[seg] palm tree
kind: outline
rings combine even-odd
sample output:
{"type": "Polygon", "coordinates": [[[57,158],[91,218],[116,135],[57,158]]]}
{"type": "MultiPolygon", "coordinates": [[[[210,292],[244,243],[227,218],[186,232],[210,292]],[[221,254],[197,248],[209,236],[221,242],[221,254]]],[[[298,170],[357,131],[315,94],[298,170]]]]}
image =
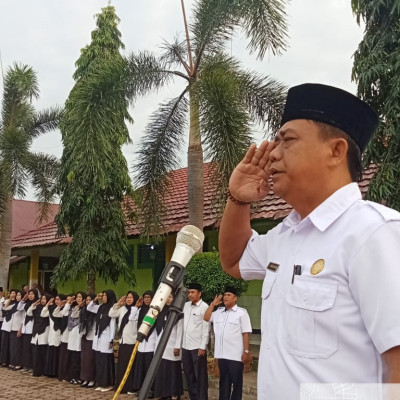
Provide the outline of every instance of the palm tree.
{"type": "Polygon", "coordinates": [[[164,42],[160,56],[144,51],[128,56],[131,73],[130,97],[134,98],[159,89],[177,77],[185,80],[186,85],[181,95],[162,103],[157,111],[152,114],[138,152],[138,160],[134,169],[136,173],[136,184],[141,187],[142,200],[143,234],[147,236],[158,234],[165,211],[163,204],[163,194],[168,184],[167,172],[178,167],[179,154],[187,128],[187,119],[189,115],[188,164],[188,179],[189,223],[203,229],[203,209],[204,195],[203,172],[203,149],[208,160],[214,163],[216,193],[225,194],[230,173],[242,157],[251,140],[251,123],[257,123],[275,130],[279,121],[286,91],[285,86],[271,78],[242,69],[239,61],[225,53],[225,46],[237,28],[241,27],[249,40],[249,52],[256,52],[261,60],[267,51],[276,54],[285,49],[286,27],[284,7],[285,0],[199,0],[195,2],[192,24],[187,24],[183,0],[181,0],[186,36],[184,42],[176,38],[173,43],[164,42]]]}
{"type": "Polygon", "coordinates": [[[0,124],[0,286],[7,286],[11,245],[12,211],[12,200],[14,196],[24,197],[29,182],[35,189],[37,198],[41,205],[41,218],[46,217],[48,203],[53,199],[53,191],[58,163],[56,157],[31,151],[30,146],[35,138],[58,127],[61,112],[59,108],[55,107],[40,112],[36,111],[32,104],[32,99],[37,99],[39,95],[39,89],[36,74],[32,68],[26,65],[15,64],[6,71],[4,79],[4,87],[2,103],[2,112],[0,124]]]}
{"type": "Polygon", "coordinates": [[[378,168],[369,187],[367,197],[372,200],[379,202],[384,201],[387,206],[400,210],[400,188],[399,184],[400,174],[400,134],[399,130],[400,120],[400,65],[399,61],[400,53],[399,49],[400,37],[400,1],[352,0],[352,8],[359,24],[363,21],[365,25],[364,37],[354,55],[352,78],[357,84],[358,95],[372,106],[377,112],[380,117],[380,127],[370,142],[363,159],[365,165],[375,164],[378,168]]]}

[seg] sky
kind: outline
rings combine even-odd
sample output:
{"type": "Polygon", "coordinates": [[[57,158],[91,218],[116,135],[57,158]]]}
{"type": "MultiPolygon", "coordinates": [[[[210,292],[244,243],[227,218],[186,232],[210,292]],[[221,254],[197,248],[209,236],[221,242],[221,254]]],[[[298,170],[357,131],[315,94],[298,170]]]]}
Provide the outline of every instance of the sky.
{"type": "MultiPolygon", "coordinates": [[[[75,62],[79,57],[81,48],[90,43],[90,36],[95,27],[95,14],[100,13],[102,8],[108,5],[109,0],[0,0],[0,49],[3,71],[15,62],[31,65],[37,73],[41,97],[34,104],[38,110],[55,105],[63,105],[74,83],[72,76],[75,70],[75,62]]],[[[233,56],[241,60],[244,67],[272,77],[289,86],[310,82],[329,84],[356,93],[356,84],[351,81],[352,57],[362,39],[364,28],[357,25],[355,17],[351,12],[351,0],[291,0],[286,7],[288,26],[288,49],[280,57],[268,53],[262,61],[247,52],[245,39],[238,33],[228,46],[227,51],[233,56]]],[[[157,52],[163,40],[172,41],[176,36],[185,37],[180,0],[112,0],[111,5],[115,6],[117,14],[121,20],[119,27],[125,47],[125,54],[145,49],[157,52]]],[[[161,101],[179,95],[184,83],[176,81],[163,90],[138,100],[129,111],[135,122],[129,128],[132,144],[122,147],[130,169],[134,166],[135,155],[149,116],[161,101]]],[[[33,142],[32,150],[48,153],[61,157],[63,148],[59,131],[41,136],[33,142]]],[[[185,0],[186,11],[189,21],[194,0],[185,0]]],[[[34,200],[33,190],[28,190],[27,200],[34,200]]],[[[182,154],[181,166],[186,167],[186,154],[182,154]]],[[[261,141],[261,135],[255,132],[255,142],[261,141]]],[[[3,92],[3,83],[0,77],[0,92],[3,92]]]]}

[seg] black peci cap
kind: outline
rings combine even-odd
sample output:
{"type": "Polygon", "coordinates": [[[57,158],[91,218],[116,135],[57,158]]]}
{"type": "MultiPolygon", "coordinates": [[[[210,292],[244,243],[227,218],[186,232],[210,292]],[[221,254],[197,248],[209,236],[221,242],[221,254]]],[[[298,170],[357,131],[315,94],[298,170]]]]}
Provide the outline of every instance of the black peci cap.
{"type": "Polygon", "coordinates": [[[238,293],[236,288],[232,286],[226,286],[224,290],[224,293],[231,293],[238,297],[238,293]]]}
{"type": "Polygon", "coordinates": [[[197,291],[202,292],[202,286],[200,284],[196,283],[190,283],[188,286],[189,291],[190,289],[199,290],[197,291]]]}
{"type": "Polygon", "coordinates": [[[299,119],[308,119],[328,124],[336,127],[342,130],[350,136],[357,143],[362,153],[377,128],[379,123],[379,119],[375,111],[366,103],[352,94],[341,89],[326,85],[306,83],[289,89],[281,123],[281,126],[289,121],[299,119]]]}

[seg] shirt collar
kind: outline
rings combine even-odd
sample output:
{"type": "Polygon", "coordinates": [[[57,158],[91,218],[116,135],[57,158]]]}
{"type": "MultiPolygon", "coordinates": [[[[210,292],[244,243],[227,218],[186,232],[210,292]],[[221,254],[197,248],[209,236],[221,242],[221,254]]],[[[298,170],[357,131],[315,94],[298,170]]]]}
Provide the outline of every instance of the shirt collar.
{"type": "Polygon", "coordinates": [[[296,231],[301,229],[311,223],[318,229],[323,232],[347,210],[354,203],[362,198],[360,190],[357,183],[353,182],[344,186],[339,189],[329,197],[315,209],[305,218],[302,221],[299,214],[294,210],[286,217],[282,223],[280,233],[283,233],[290,228],[292,228],[296,231]]]}
{"type": "Polygon", "coordinates": [[[226,312],[229,311],[233,311],[236,312],[238,308],[238,305],[236,304],[229,310],[227,310],[225,307],[224,311],[226,312]]]}
{"type": "Polygon", "coordinates": [[[201,299],[196,303],[192,302],[191,305],[194,306],[200,306],[201,302],[202,304],[202,299],[201,299]]]}

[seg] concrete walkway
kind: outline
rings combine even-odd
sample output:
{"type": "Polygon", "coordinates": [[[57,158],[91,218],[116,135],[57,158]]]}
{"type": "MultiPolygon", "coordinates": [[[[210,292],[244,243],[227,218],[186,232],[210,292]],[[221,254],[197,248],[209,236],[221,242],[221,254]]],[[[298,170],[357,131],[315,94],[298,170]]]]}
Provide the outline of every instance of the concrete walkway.
{"type": "MultiPolygon", "coordinates": [[[[101,392],[83,388],[65,382],[61,382],[54,378],[40,377],[35,377],[16,371],[12,371],[5,368],[0,368],[0,399],[17,400],[94,400],[104,399],[111,400],[115,392],[101,392]]],[[[257,398],[256,391],[256,372],[249,372],[244,374],[244,381],[243,400],[254,400],[257,398]]],[[[209,400],[218,400],[218,378],[210,375],[209,390],[209,400]]],[[[120,395],[119,400],[135,399],[135,396],[120,395]]],[[[190,399],[185,391],[185,395],[180,399],[185,400],[190,399]]]]}

